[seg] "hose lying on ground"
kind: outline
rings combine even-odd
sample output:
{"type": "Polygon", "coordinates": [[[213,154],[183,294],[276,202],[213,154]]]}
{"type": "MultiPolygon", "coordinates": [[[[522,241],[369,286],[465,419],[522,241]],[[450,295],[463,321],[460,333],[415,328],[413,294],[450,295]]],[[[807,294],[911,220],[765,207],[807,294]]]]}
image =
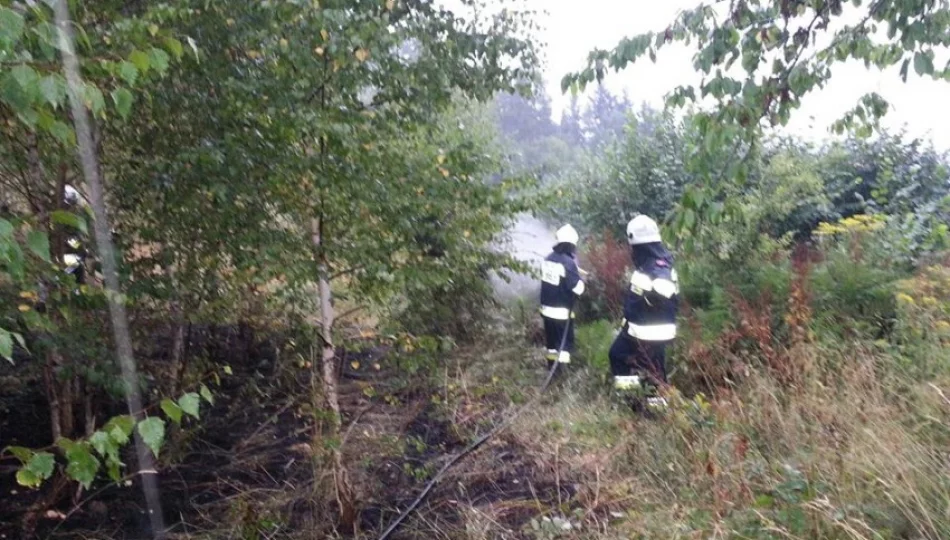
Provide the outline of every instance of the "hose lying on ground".
{"type": "Polygon", "coordinates": [[[380,536],[378,540],[386,540],[402,523],[407,517],[413,513],[435,485],[439,482],[446,471],[504,429],[514,420],[537,402],[550,385],[559,365],[558,359],[565,346],[567,337],[572,321],[572,310],[569,310],[569,315],[563,332],[558,350],[558,354],[549,371],[546,378],[535,397],[524,405],[510,416],[485,434],[480,437],[448,461],[435,475],[416,498],[380,536]]]}

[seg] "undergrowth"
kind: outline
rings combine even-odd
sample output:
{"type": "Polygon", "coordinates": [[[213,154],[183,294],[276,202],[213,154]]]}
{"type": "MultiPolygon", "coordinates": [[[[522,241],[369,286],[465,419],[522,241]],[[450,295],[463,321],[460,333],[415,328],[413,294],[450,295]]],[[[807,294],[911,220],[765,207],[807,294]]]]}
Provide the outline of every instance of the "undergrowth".
{"type": "MultiPolygon", "coordinates": [[[[950,481],[946,453],[950,437],[950,307],[946,264],[933,264],[912,276],[848,239],[826,243],[817,251],[770,246],[739,272],[713,260],[694,260],[689,272],[706,285],[694,295],[686,290],[680,335],[674,349],[670,412],[653,422],[637,417],[610,396],[607,383],[607,351],[617,331],[617,321],[598,319],[578,324],[576,359],[551,394],[445,481],[463,487],[473,478],[493,478],[497,496],[485,498],[451,498],[454,519],[440,521],[432,516],[448,509],[437,499],[414,520],[407,537],[487,538],[705,538],[936,539],[950,537],[950,481]],[[522,465],[517,481],[547,490],[505,491],[504,456],[515,454],[522,465]]],[[[485,417],[496,420],[516,404],[503,399],[506,392],[529,396],[543,371],[540,354],[510,351],[476,360],[456,380],[471,393],[457,394],[454,408],[479,405],[485,417]],[[495,400],[473,390],[493,384],[495,400]]],[[[482,351],[497,350],[498,337],[487,339],[482,351]]]]}
{"type": "MultiPolygon", "coordinates": [[[[713,261],[696,261],[710,289],[695,297],[686,291],[679,336],[673,351],[669,413],[651,421],[638,416],[610,395],[607,352],[619,326],[615,319],[578,320],[575,357],[544,396],[509,427],[450,470],[393,538],[498,539],[742,538],[747,539],[938,539],[950,537],[950,479],[946,451],[950,444],[950,282],[946,264],[935,263],[913,274],[873,264],[874,253],[853,253],[846,242],[817,252],[772,250],[742,272],[744,283],[729,282],[730,269],[713,261]]],[[[244,486],[205,509],[202,533],[193,528],[178,538],[249,538],[376,537],[415,497],[447,459],[534,398],[546,374],[536,312],[523,305],[494,314],[477,337],[460,345],[405,334],[346,353],[342,394],[345,424],[342,442],[312,436],[326,420],[321,411],[322,396],[299,378],[293,354],[283,358],[287,382],[269,392],[287,391],[287,407],[268,414],[279,420],[255,430],[252,442],[231,447],[228,457],[266,481],[252,485],[235,470],[228,482],[244,486]],[[333,495],[327,448],[340,443],[361,513],[357,530],[333,532],[333,495]],[[265,480],[275,470],[281,470],[280,483],[265,480]]]]}

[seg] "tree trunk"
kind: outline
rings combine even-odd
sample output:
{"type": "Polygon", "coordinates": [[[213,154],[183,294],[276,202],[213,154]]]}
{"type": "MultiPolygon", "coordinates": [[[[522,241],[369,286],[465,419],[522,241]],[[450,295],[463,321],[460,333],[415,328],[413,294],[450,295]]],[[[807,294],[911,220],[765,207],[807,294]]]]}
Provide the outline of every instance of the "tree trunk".
{"type": "MultiPolygon", "coordinates": [[[[90,189],[91,203],[95,217],[93,224],[95,242],[101,261],[117,357],[126,389],[126,398],[129,414],[138,420],[143,417],[142,400],[125,305],[122,300],[117,261],[111,236],[104,183],[98,161],[98,137],[95,133],[95,126],[78,94],[78,89],[85,86],[80,74],[79,61],[75,54],[74,32],[67,3],[59,0],[54,6],[56,25],[59,30],[59,41],[65,78],[71,91],[67,92],[75,128],[80,160],[84,177],[90,189]]],[[[165,538],[165,529],[154,459],[137,430],[134,435],[138,468],[154,538],[165,538]]]]}
{"type": "Polygon", "coordinates": [[[171,364],[170,368],[172,377],[171,395],[176,396],[180,393],[183,385],[183,381],[187,368],[185,355],[186,345],[186,322],[184,312],[180,298],[175,298],[171,305],[172,319],[174,327],[173,329],[174,333],[171,354],[171,364]]]}
{"type": "Polygon", "coordinates": [[[162,260],[165,273],[175,292],[170,302],[170,312],[173,325],[173,339],[169,369],[172,377],[170,395],[177,396],[182,387],[185,370],[184,360],[185,338],[185,331],[186,325],[184,311],[178,290],[174,263],[168,263],[169,259],[163,245],[162,260]]]}
{"type": "MultiPolygon", "coordinates": [[[[313,248],[317,258],[317,270],[321,310],[322,370],[322,389],[332,414],[331,436],[339,441],[341,435],[342,416],[339,399],[337,361],[332,336],[334,320],[334,312],[332,304],[332,296],[326,259],[322,246],[322,232],[320,220],[313,219],[311,226],[313,248]]],[[[353,494],[349,483],[340,445],[332,445],[332,453],[336,494],[340,512],[340,527],[348,531],[354,527],[356,520],[356,509],[353,494]]]]}
{"type": "Polygon", "coordinates": [[[88,382],[84,384],[84,391],[83,395],[84,409],[85,437],[91,437],[96,429],[96,418],[94,408],[94,396],[95,388],[88,382]]]}
{"type": "MultiPolygon", "coordinates": [[[[60,390],[61,422],[63,436],[69,438],[74,436],[75,432],[76,406],[76,395],[77,377],[73,375],[61,382],[60,390]]],[[[58,359],[59,364],[63,365],[64,361],[62,356],[58,351],[54,350],[54,354],[58,359]]]]}
{"type": "MultiPolygon", "coordinates": [[[[50,220],[50,211],[63,207],[65,196],[65,175],[62,171],[53,187],[52,200],[47,199],[49,191],[46,187],[48,178],[39,152],[37,135],[31,131],[27,136],[26,145],[27,150],[26,155],[28,179],[28,184],[32,184],[39,192],[36,197],[31,197],[29,203],[46,227],[51,249],[51,256],[57,261],[62,261],[63,249],[60,231],[50,220]]],[[[47,354],[45,365],[43,369],[44,383],[50,408],[51,435],[53,443],[60,438],[72,436],[74,419],[72,378],[62,381],[58,375],[63,370],[64,358],[57,345],[52,345],[47,354]]],[[[46,294],[43,294],[44,309],[48,309],[46,294]]],[[[39,289],[46,290],[46,283],[39,282],[39,289]]]]}
{"type": "Polygon", "coordinates": [[[61,418],[62,414],[60,404],[59,391],[55,373],[54,355],[51,353],[43,370],[44,379],[44,383],[50,408],[51,434],[53,443],[62,437],[61,418]]]}

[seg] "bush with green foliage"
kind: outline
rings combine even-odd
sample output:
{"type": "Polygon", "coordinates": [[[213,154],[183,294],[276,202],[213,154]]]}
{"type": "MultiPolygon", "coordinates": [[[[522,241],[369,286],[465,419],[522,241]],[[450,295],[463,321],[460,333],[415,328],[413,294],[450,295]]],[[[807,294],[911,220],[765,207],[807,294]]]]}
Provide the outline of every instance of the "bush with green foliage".
{"type": "Polygon", "coordinates": [[[619,330],[619,321],[611,320],[596,320],[591,322],[578,324],[575,330],[576,355],[579,360],[599,373],[609,373],[609,363],[608,352],[619,330]]]}

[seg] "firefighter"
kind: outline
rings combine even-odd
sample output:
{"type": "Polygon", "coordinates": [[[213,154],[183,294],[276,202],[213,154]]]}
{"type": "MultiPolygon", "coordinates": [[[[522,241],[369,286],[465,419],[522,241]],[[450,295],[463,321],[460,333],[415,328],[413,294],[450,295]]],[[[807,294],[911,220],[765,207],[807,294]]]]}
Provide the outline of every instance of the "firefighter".
{"type": "MultiPolygon", "coordinates": [[[[627,238],[631,248],[633,271],[624,303],[624,317],[622,326],[609,351],[609,357],[615,390],[630,391],[647,397],[646,404],[651,409],[663,409],[667,402],[656,393],[656,388],[667,385],[666,350],[676,336],[676,317],[678,309],[679,290],[678,277],[673,265],[673,258],[662,242],[658,226],[654,220],[641,214],[627,224],[627,238]]],[[[636,399],[635,403],[638,407],[642,402],[636,399]]]]}
{"type": "MultiPolygon", "coordinates": [[[[80,286],[86,281],[86,261],[88,252],[79,231],[74,229],[69,231],[64,252],[63,259],[65,266],[65,273],[72,275],[80,286]]],[[[73,186],[65,185],[65,208],[74,212],[82,219],[84,214],[91,216],[87,201],[82,196],[73,186]]]]}
{"type": "Polygon", "coordinates": [[[585,291],[585,285],[576,261],[578,234],[569,223],[556,231],[556,243],[551,254],[546,257],[541,266],[541,304],[540,311],[544,325],[546,354],[549,370],[554,363],[563,364],[569,363],[574,346],[574,331],[572,323],[574,299],[585,291]],[[563,350],[559,350],[566,331],[563,350]]]}

